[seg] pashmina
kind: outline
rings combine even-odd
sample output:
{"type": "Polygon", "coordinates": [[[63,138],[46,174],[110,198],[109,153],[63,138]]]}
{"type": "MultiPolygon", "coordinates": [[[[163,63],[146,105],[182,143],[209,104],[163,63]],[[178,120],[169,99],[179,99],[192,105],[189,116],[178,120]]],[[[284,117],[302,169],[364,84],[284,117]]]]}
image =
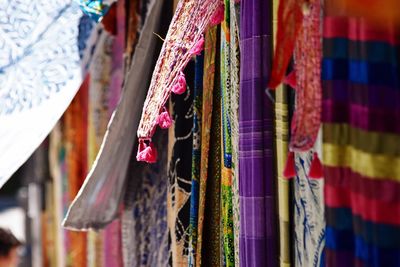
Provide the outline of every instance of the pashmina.
{"type": "MultiPolygon", "coordinates": [[[[216,130],[211,131],[213,125],[214,101],[215,71],[216,57],[217,31],[217,27],[211,27],[205,34],[204,66],[203,79],[202,111],[201,132],[201,155],[200,170],[199,193],[198,216],[197,244],[196,253],[196,262],[199,267],[203,256],[204,258],[214,262],[220,262],[218,261],[213,261],[215,254],[211,257],[211,255],[207,255],[202,252],[203,234],[203,230],[205,217],[206,203],[215,213],[211,213],[211,218],[215,218],[220,215],[216,213],[218,209],[219,212],[219,205],[217,194],[219,186],[215,186],[220,182],[217,176],[209,176],[215,178],[211,181],[208,180],[209,174],[209,167],[212,161],[208,159],[216,160],[215,158],[210,156],[210,149],[211,133],[215,134],[216,130]],[[212,183],[214,186],[210,188],[212,183]],[[207,195],[209,201],[207,201],[207,195]]],[[[219,252],[219,246],[216,246],[215,243],[207,243],[214,249],[215,253],[219,252]]],[[[217,236],[219,237],[219,230],[218,228],[217,236]]],[[[215,235],[215,230],[211,232],[215,235]]]]}
{"type": "MultiPolygon", "coordinates": [[[[167,156],[167,149],[160,151],[159,160],[156,164],[146,164],[135,161],[131,161],[127,174],[128,178],[127,187],[124,198],[124,206],[122,216],[123,256],[124,267],[136,267],[159,266],[164,267],[168,265],[168,238],[167,215],[167,156]]],[[[154,136],[154,141],[157,145],[162,146],[168,142],[168,135],[166,131],[161,131],[154,136]]]]}
{"type": "Polygon", "coordinates": [[[364,17],[343,16],[347,11],[331,9],[333,1],[327,1],[325,6],[322,73],[323,93],[322,109],[323,131],[323,158],[325,177],[325,187],[326,241],[325,258],[327,266],[400,266],[400,164],[400,84],[399,77],[400,29],[392,20],[383,26],[368,22],[364,17]]]}
{"type": "Polygon", "coordinates": [[[150,7],[149,15],[142,30],[135,53],[133,57],[131,67],[125,79],[124,88],[121,94],[121,99],[108,124],[108,128],[96,160],[78,195],[71,206],[64,222],[64,226],[82,229],[93,228],[102,228],[110,222],[116,217],[120,202],[122,198],[124,185],[126,181],[126,172],[134,143],[134,138],[139,120],[139,115],[146,92],[141,89],[144,82],[149,83],[151,76],[151,69],[155,62],[154,58],[160,50],[156,44],[161,44],[160,40],[154,38],[153,32],[166,32],[165,27],[160,23],[165,15],[165,22],[170,13],[166,12],[162,15],[161,10],[167,10],[164,1],[155,1],[150,7]],[[87,200],[95,197],[99,208],[93,209],[93,203],[87,200]],[[100,194],[98,188],[102,189],[100,194]]]}
{"type": "Polygon", "coordinates": [[[188,76],[188,89],[183,95],[173,95],[171,99],[172,105],[172,115],[175,123],[170,132],[169,140],[172,144],[171,152],[168,161],[168,181],[167,204],[167,210],[168,224],[170,245],[169,266],[188,266],[189,248],[189,237],[190,205],[191,183],[192,150],[193,138],[193,106],[194,62],[190,62],[184,73],[188,76]]]}
{"type": "Polygon", "coordinates": [[[264,91],[264,87],[268,80],[272,46],[272,1],[266,0],[242,0],[241,5],[240,32],[241,51],[240,70],[240,114],[239,128],[240,132],[239,151],[239,170],[240,178],[239,182],[240,196],[240,266],[259,266],[274,267],[278,265],[277,218],[275,191],[275,183],[273,151],[274,144],[273,135],[273,104],[264,91]]]}
{"type": "Polygon", "coordinates": [[[231,74],[230,31],[230,9],[229,0],[225,0],[225,15],[221,27],[221,44],[220,49],[221,53],[220,62],[221,92],[221,136],[222,140],[221,145],[221,154],[222,158],[221,163],[221,202],[222,236],[225,265],[228,267],[235,265],[234,246],[233,214],[232,199],[232,151],[231,128],[231,95],[232,91],[230,78],[231,74]]]}
{"type": "Polygon", "coordinates": [[[81,82],[78,43],[79,20],[82,14],[78,6],[67,0],[62,2],[53,0],[22,1],[2,1],[0,8],[0,51],[0,152],[0,188],[17,169],[23,164],[49,133],[66,109],[76,93],[81,82]]]}
{"type": "Polygon", "coordinates": [[[197,238],[198,213],[199,191],[200,172],[201,162],[201,129],[202,107],[203,80],[204,60],[204,54],[196,57],[195,70],[194,98],[193,107],[193,137],[192,160],[192,180],[190,210],[190,225],[189,232],[190,230],[189,251],[189,266],[195,266],[195,258],[197,238]]]}
{"type": "Polygon", "coordinates": [[[210,23],[211,18],[222,3],[221,1],[207,0],[203,1],[191,0],[181,0],[178,5],[173,18],[155,69],[145,103],[144,104],[143,111],[138,130],[138,135],[141,145],[138,152],[138,159],[143,160],[150,161],[145,159],[140,159],[141,152],[145,152],[144,147],[149,148],[152,154],[151,162],[156,160],[154,148],[145,142],[150,141],[157,125],[158,116],[163,110],[171,91],[177,85],[184,91],[184,78],[182,71],[188,63],[192,56],[200,52],[204,41],[203,34],[210,23]]]}

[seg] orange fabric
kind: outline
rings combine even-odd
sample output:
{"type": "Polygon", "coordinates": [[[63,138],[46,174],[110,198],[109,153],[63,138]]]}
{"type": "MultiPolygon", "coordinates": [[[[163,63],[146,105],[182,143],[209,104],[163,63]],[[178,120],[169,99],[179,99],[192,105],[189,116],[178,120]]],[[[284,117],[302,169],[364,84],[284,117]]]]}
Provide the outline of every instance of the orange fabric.
{"type": "Polygon", "coordinates": [[[278,10],[278,20],[277,39],[270,81],[269,80],[268,88],[274,89],[283,81],[286,71],[294,50],[296,39],[302,23],[303,16],[302,11],[302,7],[305,1],[306,0],[280,0],[278,10]]]}
{"type": "MultiPolygon", "coordinates": [[[[89,74],[82,84],[77,94],[71,103],[64,115],[64,123],[66,134],[66,158],[68,182],[69,202],[73,200],[77,194],[86,176],[87,170],[87,116],[88,98],[89,74]],[[81,117],[77,115],[81,113],[81,117]]],[[[86,233],[78,232],[68,231],[69,246],[68,247],[68,266],[73,266],[86,267],[86,233]]]]}

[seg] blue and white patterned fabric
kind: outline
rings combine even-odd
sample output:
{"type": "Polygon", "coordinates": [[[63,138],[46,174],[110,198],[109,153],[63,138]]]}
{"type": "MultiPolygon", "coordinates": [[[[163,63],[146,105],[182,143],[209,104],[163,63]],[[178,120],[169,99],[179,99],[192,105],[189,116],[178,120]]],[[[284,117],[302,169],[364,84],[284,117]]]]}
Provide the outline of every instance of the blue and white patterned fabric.
{"type": "MultiPolygon", "coordinates": [[[[309,179],[308,174],[312,159],[313,151],[296,153],[295,162],[297,176],[295,177],[294,186],[295,197],[294,202],[294,223],[295,233],[294,238],[295,260],[294,267],[319,267],[324,266],[323,253],[325,242],[325,230],[324,207],[323,191],[324,183],[324,179],[309,179]]],[[[322,151],[321,140],[321,134],[320,134],[314,147],[320,156],[322,151]]]]}
{"type": "Polygon", "coordinates": [[[82,14],[78,5],[71,0],[8,0],[1,1],[0,8],[0,148],[0,188],[8,179],[23,163],[46,137],[67,107],[74,96],[81,82],[81,72],[78,45],[78,24],[82,14]]]}

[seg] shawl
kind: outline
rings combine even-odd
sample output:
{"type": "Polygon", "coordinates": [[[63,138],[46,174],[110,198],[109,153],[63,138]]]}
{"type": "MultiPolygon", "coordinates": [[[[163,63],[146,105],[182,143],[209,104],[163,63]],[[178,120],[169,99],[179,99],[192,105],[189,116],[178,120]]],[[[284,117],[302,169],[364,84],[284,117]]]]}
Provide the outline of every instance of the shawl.
{"type": "Polygon", "coordinates": [[[158,119],[161,112],[164,117],[162,123],[166,120],[170,123],[161,127],[169,127],[171,120],[168,115],[163,112],[165,108],[164,106],[171,92],[182,93],[186,88],[184,77],[182,71],[194,54],[198,54],[202,50],[204,43],[203,34],[217,10],[221,5],[221,1],[208,0],[204,1],[190,0],[181,0],[178,5],[171,23],[155,68],[147,96],[145,101],[137,135],[138,135],[140,144],[137,159],[153,163],[156,159],[156,153],[153,146],[148,143],[155,130],[158,122],[162,122],[158,119]]]}
{"type": "MultiPolygon", "coordinates": [[[[295,176],[294,159],[293,151],[306,151],[311,149],[315,142],[320,127],[321,115],[321,88],[320,77],[321,55],[321,29],[320,25],[321,8],[321,4],[320,0],[315,0],[307,1],[303,0],[301,1],[280,1],[278,9],[278,19],[277,40],[271,77],[268,86],[274,89],[283,81],[296,89],[296,108],[291,123],[291,135],[289,147],[292,152],[289,154],[287,164],[284,171],[284,174],[287,178],[295,176]],[[286,71],[291,57],[294,52],[294,71],[287,76],[284,81],[284,75],[286,71]]],[[[317,153],[314,153],[314,158],[312,166],[310,169],[310,177],[319,179],[322,175],[322,167],[317,153]]]]}

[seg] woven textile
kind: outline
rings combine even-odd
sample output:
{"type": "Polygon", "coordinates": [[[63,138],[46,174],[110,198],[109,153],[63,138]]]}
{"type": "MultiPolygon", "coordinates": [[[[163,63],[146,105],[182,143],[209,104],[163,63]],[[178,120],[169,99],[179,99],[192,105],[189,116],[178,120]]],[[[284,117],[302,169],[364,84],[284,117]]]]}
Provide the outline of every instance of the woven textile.
{"type": "Polygon", "coordinates": [[[203,81],[202,117],[201,126],[201,158],[200,175],[199,196],[198,219],[197,244],[196,253],[196,262],[198,266],[200,264],[202,255],[203,233],[207,190],[210,190],[208,185],[209,169],[209,159],[215,159],[210,156],[210,137],[212,125],[212,120],[214,105],[213,95],[215,82],[216,47],[217,35],[217,31],[216,27],[211,27],[205,34],[204,66],[203,81]]]}
{"type": "Polygon", "coordinates": [[[240,213],[239,186],[239,106],[240,84],[239,80],[240,72],[240,58],[239,35],[240,2],[230,0],[230,57],[231,61],[230,68],[230,80],[231,84],[230,103],[230,118],[232,159],[232,204],[234,235],[235,266],[239,266],[239,253],[240,213]]]}
{"type": "Polygon", "coordinates": [[[179,3],[172,21],[156,66],[154,71],[152,80],[144,106],[142,115],[138,130],[138,137],[144,139],[150,139],[157,125],[156,121],[166,102],[170,95],[170,91],[174,85],[178,82],[179,74],[186,66],[190,60],[192,56],[191,50],[201,41],[203,34],[209,24],[211,17],[215,12],[217,8],[221,5],[221,1],[208,0],[204,1],[188,0],[181,0],[179,3]]]}
{"type": "Polygon", "coordinates": [[[195,68],[194,98],[193,107],[193,137],[192,160],[192,179],[190,211],[190,226],[189,233],[190,231],[189,250],[189,266],[195,266],[195,258],[197,239],[198,212],[199,194],[200,171],[201,163],[201,129],[202,107],[203,80],[204,58],[204,54],[196,57],[195,68]]]}
{"type": "MultiPolygon", "coordinates": [[[[209,143],[209,152],[208,169],[206,191],[204,196],[205,202],[203,219],[202,246],[198,246],[198,252],[201,248],[201,254],[197,254],[197,262],[198,266],[223,266],[223,255],[221,220],[222,215],[221,202],[221,117],[221,92],[219,71],[216,71],[214,75],[215,81],[213,84],[214,87],[212,91],[212,116],[210,128],[209,143]]],[[[219,69],[219,53],[215,53],[215,70],[219,69]]],[[[218,31],[215,39],[211,39],[215,42],[219,37],[219,31],[218,31]]],[[[217,45],[214,52],[218,51],[220,45],[217,45]]]]}
{"type": "Polygon", "coordinates": [[[274,146],[273,125],[273,104],[264,91],[270,70],[270,64],[272,45],[272,1],[260,0],[243,0],[241,4],[240,33],[241,46],[240,79],[240,117],[239,168],[240,178],[239,182],[240,192],[240,266],[278,266],[277,217],[275,195],[275,181],[273,150],[274,146]]]}
{"type": "Polygon", "coordinates": [[[170,266],[188,266],[189,246],[190,197],[191,191],[191,177],[192,155],[193,134],[192,130],[193,126],[193,108],[194,62],[190,62],[189,66],[186,68],[185,72],[187,79],[188,90],[182,95],[174,95],[171,99],[173,112],[171,112],[175,123],[170,132],[169,141],[172,145],[172,149],[168,164],[168,183],[167,206],[168,223],[169,233],[171,243],[170,248],[170,266]]]}
{"type": "MultiPolygon", "coordinates": [[[[276,146],[275,150],[276,158],[277,181],[278,201],[279,229],[279,242],[280,246],[279,249],[280,267],[287,267],[291,266],[291,244],[290,221],[291,220],[290,205],[291,198],[290,191],[290,181],[282,176],[287,156],[289,137],[289,123],[290,119],[289,104],[290,106],[289,100],[290,88],[280,84],[276,89],[275,96],[275,100],[276,100],[274,108],[275,114],[275,142],[276,146]]],[[[273,26],[274,36],[276,36],[277,26],[277,18],[278,0],[273,0],[273,26]]],[[[274,39],[276,46],[276,38],[275,41],[274,39]]]]}
{"type": "Polygon", "coordinates": [[[323,91],[323,157],[325,176],[325,211],[327,223],[326,232],[326,266],[400,266],[400,245],[399,241],[400,231],[400,128],[399,124],[400,114],[400,82],[399,59],[400,29],[392,22],[388,21],[384,26],[378,27],[359,17],[348,17],[341,14],[347,10],[331,10],[331,1],[327,1],[324,20],[323,59],[322,69],[323,91]]]}
{"type": "Polygon", "coordinates": [[[232,91],[231,84],[231,62],[230,39],[230,5],[229,0],[225,0],[225,15],[221,27],[221,45],[220,49],[221,53],[220,62],[221,92],[221,129],[222,133],[221,154],[222,158],[221,163],[221,191],[222,233],[224,257],[226,266],[235,266],[234,245],[233,212],[232,201],[232,151],[231,128],[231,95],[232,91]]]}

